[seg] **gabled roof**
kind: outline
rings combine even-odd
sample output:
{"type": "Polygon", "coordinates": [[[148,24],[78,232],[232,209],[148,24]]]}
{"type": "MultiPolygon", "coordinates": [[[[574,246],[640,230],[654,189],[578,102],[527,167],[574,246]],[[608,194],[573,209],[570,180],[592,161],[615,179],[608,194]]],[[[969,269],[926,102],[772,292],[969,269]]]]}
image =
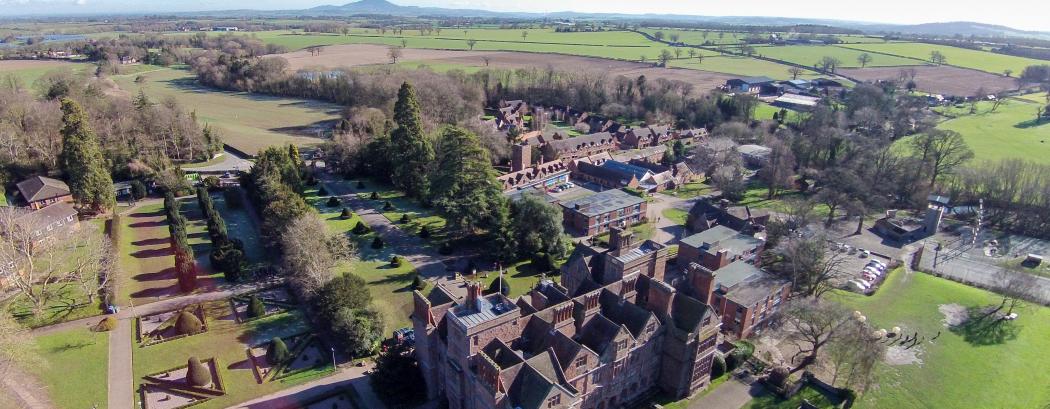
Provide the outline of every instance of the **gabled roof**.
{"type": "Polygon", "coordinates": [[[54,198],[69,195],[70,191],[68,185],[63,181],[42,176],[35,176],[17,183],[17,188],[24,199],[28,202],[32,202],[54,198]]]}
{"type": "Polygon", "coordinates": [[[76,217],[78,213],[72,204],[67,202],[58,202],[37,210],[18,216],[14,222],[26,229],[32,230],[45,228],[53,223],[66,220],[70,217],[76,217]]]}
{"type": "Polygon", "coordinates": [[[601,307],[601,314],[613,322],[621,325],[627,328],[635,338],[639,337],[650,319],[654,317],[653,313],[633,303],[627,301],[618,295],[607,290],[603,290],[599,298],[599,302],[601,307]]]}
{"type": "Polygon", "coordinates": [[[704,318],[712,313],[710,307],[696,299],[681,293],[676,293],[673,299],[670,314],[672,321],[677,328],[688,333],[694,333],[701,325],[704,318]]]}
{"type": "Polygon", "coordinates": [[[583,327],[578,335],[578,342],[602,356],[609,346],[623,328],[622,327],[601,314],[597,314],[583,327]]]}
{"type": "Polygon", "coordinates": [[[577,150],[589,146],[610,144],[616,142],[615,137],[607,131],[585,135],[565,139],[550,141],[549,146],[556,152],[561,152],[577,150]]]}

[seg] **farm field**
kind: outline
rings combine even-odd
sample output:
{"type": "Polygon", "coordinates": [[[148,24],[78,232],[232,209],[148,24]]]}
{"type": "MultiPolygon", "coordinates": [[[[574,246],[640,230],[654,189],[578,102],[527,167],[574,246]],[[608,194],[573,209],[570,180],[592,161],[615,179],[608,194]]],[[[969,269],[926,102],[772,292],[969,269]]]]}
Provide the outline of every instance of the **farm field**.
{"type": "Polygon", "coordinates": [[[914,354],[918,362],[898,365],[880,365],[875,386],[859,398],[854,408],[934,408],[963,407],[1038,408],[1050,401],[1050,373],[1044,369],[1050,363],[1045,352],[1050,346],[1050,309],[1036,305],[1028,305],[1019,311],[1019,318],[998,329],[985,332],[963,325],[958,329],[949,329],[947,321],[959,319],[951,312],[999,304],[1001,297],[989,292],[925,274],[895,270],[875,295],[868,297],[857,294],[837,292],[828,297],[865,314],[870,322],[881,328],[899,326],[908,334],[917,332],[929,339],[940,333],[938,340],[922,342],[914,354]]]}
{"type": "MultiPolygon", "coordinates": [[[[806,66],[812,66],[826,56],[833,57],[841,61],[841,67],[845,68],[862,66],[856,59],[865,52],[836,46],[804,45],[793,45],[791,46],[777,46],[755,47],[756,52],[763,56],[806,66]]],[[[923,65],[923,62],[908,58],[878,54],[868,53],[872,60],[867,67],[890,66],[923,65]]]]}
{"type": "Polygon", "coordinates": [[[929,61],[931,51],[940,51],[946,58],[948,65],[979,70],[995,74],[1001,74],[1008,69],[1012,70],[1014,74],[1019,74],[1028,65],[1046,64],[1046,61],[954,47],[922,43],[891,43],[887,44],[869,44],[847,45],[842,47],[853,49],[896,55],[929,61]]]}
{"type": "Polygon", "coordinates": [[[196,111],[199,120],[212,126],[219,131],[225,143],[251,155],[270,145],[293,143],[302,146],[321,143],[322,139],[315,137],[322,123],[336,119],[339,106],[315,101],[274,97],[219,90],[199,85],[190,71],[180,69],[163,68],[140,75],[145,79],[140,83],[135,82],[136,74],[110,77],[129,95],[136,95],[141,89],[153,100],[158,101],[170,96],[175,98],[188,110],[196,111]]]}
{"type": "MultiPolygon", "coordinates": [[[[691,59],[672,60],[669,64],[671,67],[710,71],[741,76],[765,76],[780,80],[792,79],[788,71],[789,66],[768,61],[745,57],[735,56],[711,56],[701,60],[691,59]]],[[[810,70],[805,70],[798,78],[815,78],[820,76],[817,72],[810,70]]]]}
{"type": "Polygon", "coordinates": [[[565,33],[555,33],[551,30],[533,30],[523,41],[521,37],[522,30],[506,30],[474,29],[472,34],[463,37],[463,30],[446,30],[440,35],[419,36],[407,30],[402,34],[381,34],[373,32],[347,36],[332,34],[293,34],[289,31],[267,31],[253,34],[263,41],[284,46],[292,50],[318,45],[359,44],[376,44],[390,46],[405,46],[409,48],[419,48],[453,50],[471,50],[467,40],[472,38],[478,41],[472,51],[519,51],[588,56],[637,61],[643,56],[648,60],[655,60],[662,50],[670,47],[649,41],[639,34],[625,32],[565,33]]]}
{"type": "MultiPolygon", "coordinates": [[[[990,93],[1016,89],[1016,84],[1013,78],[1009,78],[999,75],[961,68],[948,66],[924,66],[849,68],[845,68],[838,70],[842,74],[863,81],[890,80],[896,80],[900,78],[901,70],[914,70],[917,89],[936,94],[963,96],[973,95],[978,88],[983,88],[990,93]]],[[[873,54],[873,58],[878,59],[884,56],[873,54]]]]}
{"type": "Polygon", "coordinates": [[[48,73],[53,71],[70,70],[68,71],[79,72],[86,68],[93,68],[92,64],[49,60],[0,60],[0,82],[10,75],[21,80],[25,87],[31,87],[36,80],[48,73]]]}
{"type": "Polygon", "coordinates": [[[990,107],[983,105],[979,107],[977,114],[963,116],[943,122],[938,127],[942,129],[952,130],[961,133],[970,147],[975,152],[976,160],[988,160],[995,161],[1008,158],[1016,158],[1034,161],[1044,164],[1050,164],[1050,121],[1044,120],[1040,122],[1035,121],[1035,111],[1046,105],[1011,100],[1007,100],[994,112],[989,112],[990,107]]]}
{"type": "MultiPolygon", "coordinates": [[[[681,43],[692,45],[702,45],[708,42],[715,45],[735,45],[740,43],[751,34],[751,33],[708,30],[693,30],[673,29],[651,28],[642,28],[640,31],[653,35],[658,31],[663,31],[665,35],[664,39],[669,41],[670,35],[677,34],[681,43]]],[[[886,41],[881,38],[858,35],[847,35],[841,34],[834,36],[844,43],[882,43],[886,41]]],[[[783,36],[787,33],[777,33],[783,36]]]]}
{"type": "MultiPolygon", "coordinates": [[[[414,68],[425,65],[436,71],[459,69],[466,71],[476,70],[486,67],[484,57],[489,59],[487,67],[503,69],[531,68],[544,70],[551,66],[556,70],[613,76],[622,75],[629,77],[644,75],[648,78],[663,78],[688,82],[698,90],[708,90],[722,85],[732,76],[722,73],[712,72],[702,65],[696,69],[675,68],[673,63],[670,69],[655,67],[651,64],[589,57],[517,52],[504,52],[448,50],[406,49],[398,67],[414,68]]],[[[330,67],[365,65],[380,67],[390,66],[387,55],[388,47],[366,44],[351,44],[326,47],[322,53],[315,56],[303,50],[280,55],[290,61],[290,70],[310,67],[330,67]]],[[[782,66],[757,60],[740,58],[733,63],[743,65],[747,61],[775,66],[777,70],[782,66]]],[[[691,61],[685,59],[677,61],[691,61]]]]}
{"type": "Polygon", "coordinates": [[[60,409],[103,408],[108,404],[107,385],[107,366],[109,332],[90,332],[81,327],[35,336],[34,343],[44,363],[26,369],[37,377],[49,390],[49,398],[60,409]]]}

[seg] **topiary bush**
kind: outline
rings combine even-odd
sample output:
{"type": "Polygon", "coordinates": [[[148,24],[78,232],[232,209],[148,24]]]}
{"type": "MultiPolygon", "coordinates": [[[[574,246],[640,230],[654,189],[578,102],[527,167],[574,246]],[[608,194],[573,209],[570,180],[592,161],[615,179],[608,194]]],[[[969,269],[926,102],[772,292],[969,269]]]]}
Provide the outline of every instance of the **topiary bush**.
{"type": "Polygon", "coordinates": [[[203,324],[197,316],[188,311],[184,310],[179,313],[175,322],[175,330],[178,335],[190,335],[198,333],[202,330],[203,324]]]}
{"type": "Polygon", "coordinates": [[[431,233],[427,225],[423,225],[420,229],[419,233],[418,234],[420,238],[426,239],[430,237],[431,233]]]}
{"type": "Polygon", "coordinates": [[[194,356],[189,358],[187,365],[187,371],[186,380],[188,384],[192,386],[203,387],[210,385],[212,382],[212,377],[209,369],[194,356]]]}
{"type": "Polygon", "coordinates": [[[392,257],[390,261],[390,265],[395,268],[400,268],[403,262],[401,257],[396,255],[392,257]]]}
{"type": "Polygon", "coordinates": [[[369,227],[362,222],[364,221],[358,221],[354,228],[352,229],[352,233],[356,234],[357,235],[361,235],[365,234],[369,232],[369,227]]]}
{"type": "Polygon", "coordinates": [[[400,219],[400,223],[405,224],[409,223],[411,220],[410,216],[406,213],[403,213],[400,219]]]}
{"type": "Polygon", "coordinates": [[[340,217],[342,219],[348,219],[352,218],[353,214],[350,210],[349,208],[344,207],[341,212],[340,217]]]}
{"type": "Polygon", "coordinates": [[[374,239],[371,244],[371,248],[376,249],[381,249],[383,248],[385,244],[381,237],[377,235],[374,239]]]}
{"type": "Polygon", "coordinates": [[[275,366],[287,361],[291,355],[285,342],[280,337],[276,337],[271,340],[266,352],[266,359],[269,364],[275,366]]]}
{"type": "Polygon", "coordinates": [[[542,252],[538,252],[533,256],[532,261],[532,265],[537,271],[544,272],[548,272],[554,270],[556,262],[553,256],[548,253],[542,252]]]}
{"type": "Polygon", "coordinates": [[[265,306],[262,301],[258,296],[253,294],[249,300],[247,311],[247,316],[250,318],[256,318],[264,316],[266,312],[265,306]]]}
{"type": "Polygon", "coordinates": [[[370,199],[373,200],[379,200],[379,196],[377,192],[373,191],[370,196],[370,199]]]}
{"type": "Polygon", "coordinates": [[[719,354],[715,354],[712,366],[711,378],[716,378],[721,376],[726,373],[726,362],[724,358],[719,354]]]}
{"type": "Polygon", "coordinates": [[[330,207],[336,207],[341,205],[341,204],[340,200],[336,197],[334,196],[330,196],[327,202],[327,206],[330,207]]]}
{"type": "Polygon", "coordinates": [[[319,187],[317,192],[317,196],[327,196],[328,194],[328,193],[324,186],[320,186],[322,187],[319,187]]]}
{"type": "Polygon", "coordinates": [[[412,288],[416,290],[421,291],[425,290],[427,283],[421,276],[418,272],[413,276],[412,288]]]}
{"type": "Polygon", "coordinates": [[[179,262],[176,256],[177,261],[176,264],[176,270],[177,282],[180,290],[185,293],[191,292],[196,289],[197,281],[197,275],[195,263],[191,261],[187,261],[179,262]]]}
{"type": "Polygon", "coordinates": [[[383,210],[388,212],[394,210],[395,208],[390,201],[387,201],[384,203],[383,210]]]}
{"type": "Polygon", "coordinates": [[[95,330],[98,332],[106,332],[114,330],[117,327],[118,321],[114,316],[108,316],[104,318],[96,325],[95,330]]]}

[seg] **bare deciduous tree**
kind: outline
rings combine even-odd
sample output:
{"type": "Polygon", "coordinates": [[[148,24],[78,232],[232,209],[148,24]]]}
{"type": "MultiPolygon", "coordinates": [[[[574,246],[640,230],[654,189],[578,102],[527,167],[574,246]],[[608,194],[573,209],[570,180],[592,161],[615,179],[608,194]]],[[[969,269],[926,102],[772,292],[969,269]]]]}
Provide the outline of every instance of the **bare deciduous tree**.
{"type": "Polygon", "coordinates": [[[309,212],[290,224],[280,238],[280,246],[282,250],[282,268],[299,294],[307,297],[312,295],[334,277],[334,270],[340,262],[353,256],[354,252],[351,244],[343,234],[332,233],[322,219],[315,212],[309,212]]]}
{"type": "Polygon", "coordinates": [[[800,237],[792,235],[783,239],[773,251],[779,258],[769,267],[774,271],[785,276],[792,281],[792,289],[801,296],[819,298],[835,287],[835,283],[843,276],[845,270],[843,266],[848,256],[830,249],[827,237],[822,233],[800,237]]]}
{"type": "Polygon", "coordinates": [[[837,303],[812,299],[799,299],[791,302],[777,317],[784,340],[791,343],[797,347],[798,351],[791,359],[792,368],[789,373],[793,373],[803,370],[817,362],[824,348],[840,337],[852,335],[851,329],[855,324],[855,319],[844,307],[837,303]]]}
{"type": "Polygon", "coordinates": [[[403,53],[403,47],[395,47],[391,46],[393,47],[389,47],[387,55],[390,59],[392,64],[396,64],[398,59],[402,57],[403,53]]]}

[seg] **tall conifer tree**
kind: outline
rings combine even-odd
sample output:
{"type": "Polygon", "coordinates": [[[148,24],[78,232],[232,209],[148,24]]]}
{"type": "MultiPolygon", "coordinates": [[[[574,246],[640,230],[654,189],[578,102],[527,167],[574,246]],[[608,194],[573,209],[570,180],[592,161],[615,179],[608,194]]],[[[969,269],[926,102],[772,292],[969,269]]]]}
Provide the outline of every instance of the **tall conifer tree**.
{"type": "Polygon", "coordinates": [[[63,124],[61,131],[63,138],[63,149],[61,155],[61,164],[68,180],[71,192],[77,204],[87,207],[96,212],[112,208],[115,204],[115,194],[111,177],[96,136],[89,126],[87,116],[78,103],[67,98],[62,100],[63,124]]]}
{"type": "Polygon", "coordinates": [[[394,108],[394,117],[397,127],[391,134],[392,174],[393,183],[406,192],[409,196],[424,200],[428,199],[429,192],[428,177],[428,171],[434,159],[434,151],[431,143],[424,134],[418,103],[412,86],[406,82],[401,87],[398,93],[398,98],[394,108]]]}

